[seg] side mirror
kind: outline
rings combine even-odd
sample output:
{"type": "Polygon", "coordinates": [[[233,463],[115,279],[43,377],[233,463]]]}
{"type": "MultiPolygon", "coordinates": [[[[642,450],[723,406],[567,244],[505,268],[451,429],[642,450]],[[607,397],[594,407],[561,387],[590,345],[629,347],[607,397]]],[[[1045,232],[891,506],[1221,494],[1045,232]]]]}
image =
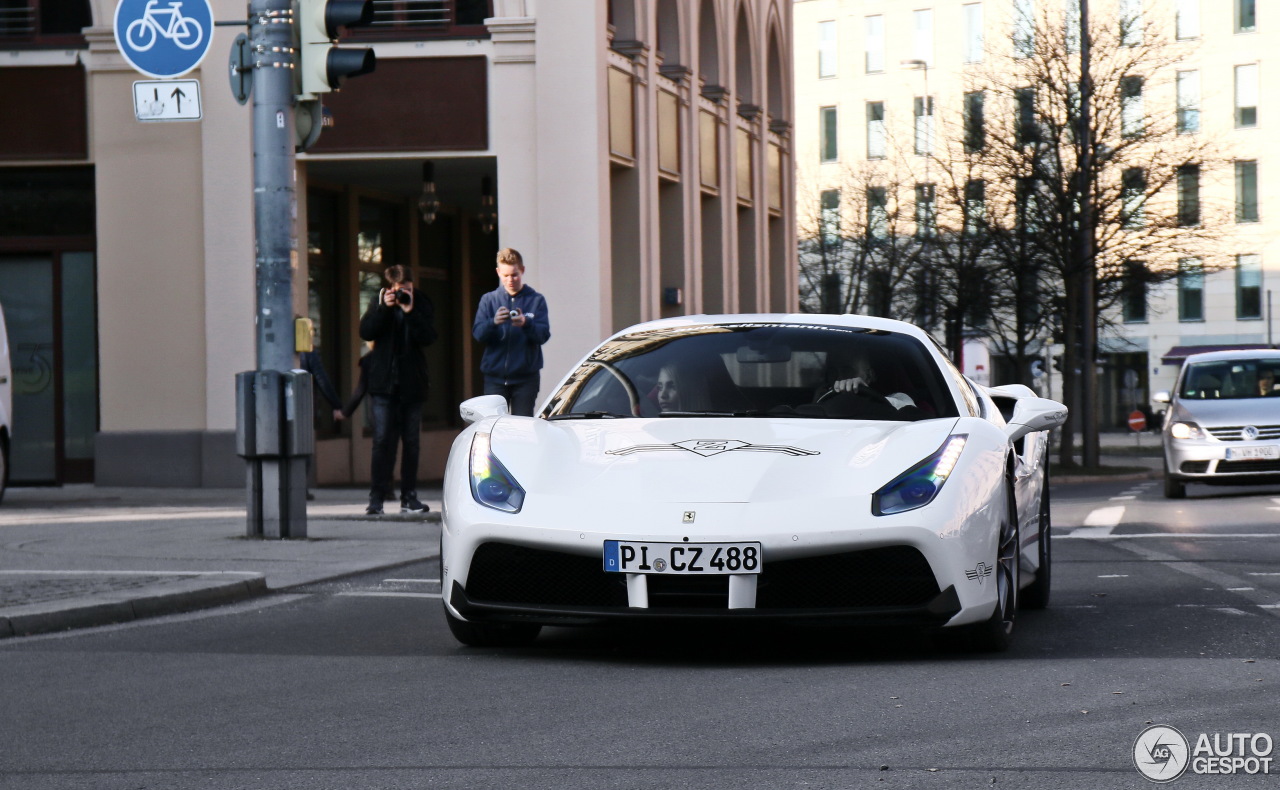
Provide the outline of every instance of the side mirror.
{"type": "Polygon", "coordinates": [[[1025,397],[1018,400],[1014,405],[1013,412],[1004,430],[1011,440],[1015,441],[1030,433],[1047,430],[1061,426],[1067,420],[1068,412],[1067,407],[1056,401],[1035,397],[1025,397]]]}
{"type": "Polygon", "coordinates": [[[459,413],[464,422],[469,425],[489,417],[500,416],[509,414],[509,408],[505,397],[498,395],[484,395],[475,397],[462,402],[459,407],[459,413]]]}
{"type": "Polygon", "coordinates": [[[1171,394],[1167,391],[1158,391],[1152,396],[1152,400],[1158,403],[1167,404],[1171,403],[1171,394]]]}

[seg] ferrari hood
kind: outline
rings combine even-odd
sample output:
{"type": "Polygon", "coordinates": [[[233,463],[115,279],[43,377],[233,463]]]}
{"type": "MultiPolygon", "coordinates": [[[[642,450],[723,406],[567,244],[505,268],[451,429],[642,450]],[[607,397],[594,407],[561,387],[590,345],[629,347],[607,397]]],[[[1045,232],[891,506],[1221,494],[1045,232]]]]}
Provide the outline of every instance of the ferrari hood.
{"type": "Polygon", "coordinates": [[[511,417],[499,419],[491,428],[491,450],[525,490],[585,500],[607,500],[616,507],[626,502],[666,502],[741,503],[806,498],[821,490],[826,495],[869,495],[913,465],[935,452],[950,434],[956,419],[939,419],[916,422],[881,422],[731,418],[672,418],[551,421],[511,417]]]}

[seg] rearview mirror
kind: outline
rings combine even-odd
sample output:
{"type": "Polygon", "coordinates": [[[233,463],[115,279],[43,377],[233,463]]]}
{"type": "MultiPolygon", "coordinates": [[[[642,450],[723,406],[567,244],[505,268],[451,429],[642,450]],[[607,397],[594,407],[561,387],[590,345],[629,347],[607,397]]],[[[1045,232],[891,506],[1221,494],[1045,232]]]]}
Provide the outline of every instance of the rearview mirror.
{"type": "Polygon", "coordinates": [[[1019,398],[1014,405],[1012,414],[1004,430],[1009,438],[1014,441],[1030,433],[1047,430],[1061,426],[1067,419],[1068,411],[1065,405],[1052,400],[1035,397],[1019,398]]]}
{"type": "Polygon", "coordinates": [[[498,395],[482,395],[463,401],[459,407],[459,413],[464,422],[469,425],[487,418],[509,414],[509,408],[505,397],[498,395]]]}
{"type": "Polygon", "coordinates": [[[758,346],[739,346],[736,352],[736,358],[739,363],[748,364],[789,362],[792,356],[792,351],[789,346],[773,344],[758,346]]]}

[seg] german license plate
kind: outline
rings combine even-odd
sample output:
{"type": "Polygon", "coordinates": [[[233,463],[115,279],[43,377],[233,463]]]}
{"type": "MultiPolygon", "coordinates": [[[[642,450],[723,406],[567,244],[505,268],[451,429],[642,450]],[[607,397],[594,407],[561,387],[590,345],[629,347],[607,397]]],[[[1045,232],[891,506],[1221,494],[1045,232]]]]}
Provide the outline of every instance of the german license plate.
{"type": "Polygon", "coordinates": [[[762,561],[760,544],[756,542],[728,543],[661,543],[608,540],[604,542],[604,571],[609,572],[655,574],[659,573],[708,575],[723,574],[757,574],[761,572],[762,561]]]}
{"type": "Polygon", "coordinates": [[[1280,446],[1274,445],[1270,446],[1234,447],[1226,448],[1226,460],[1269,460],[1280,459],[1280,446]]]}

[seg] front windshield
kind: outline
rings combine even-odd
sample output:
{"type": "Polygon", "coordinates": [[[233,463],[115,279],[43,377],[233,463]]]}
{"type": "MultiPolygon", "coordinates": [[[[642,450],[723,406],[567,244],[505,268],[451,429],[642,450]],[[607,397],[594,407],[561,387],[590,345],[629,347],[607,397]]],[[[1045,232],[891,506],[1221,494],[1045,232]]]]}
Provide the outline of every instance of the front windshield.
{"type": "Polygon", "coordinates": [[[1239,399],[1280,396],[1276,378],[1280,370],[1280,358],[1260,358],[1253,359],[1201,362],[1190,364],[1183,378],[1179,397],[1183,399],[1210,400],[1239,399]]]}
{"type": "Polygon", "coordinates": [[[551,419],[634,417],[755,416],[843,419],[912,420],[958,416],[957,408],[932,357],[916,338],[880,330],[818,325],[763,324],[721,324],[655,329],[629,334],[604,343],[570,377],[550,401],[542,415],[551,419]]]}

